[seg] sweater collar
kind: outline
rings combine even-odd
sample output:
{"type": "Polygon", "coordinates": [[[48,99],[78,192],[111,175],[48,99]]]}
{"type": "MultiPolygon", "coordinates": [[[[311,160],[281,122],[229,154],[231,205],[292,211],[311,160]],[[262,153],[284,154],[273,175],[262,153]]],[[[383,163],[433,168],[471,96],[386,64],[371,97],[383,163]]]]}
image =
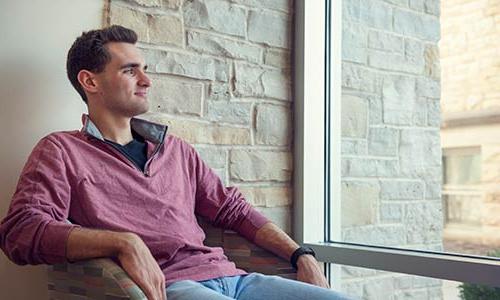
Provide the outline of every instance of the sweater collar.
{"type": "MultiPolygon", "coordinates": [[[[135,118],[131,118],[131,127],[134,131],[145,139],[150,141],[156,144],[163,143],[167,132],[168,126],[155,123],[143,119],[135,118]]],[[[82,120],[83,126],[81,131],[94,137],[100,140],[104,141],[104,138],[101,133],[97,127],[92,121],[87,114],[82,114],[82,120]]]]}

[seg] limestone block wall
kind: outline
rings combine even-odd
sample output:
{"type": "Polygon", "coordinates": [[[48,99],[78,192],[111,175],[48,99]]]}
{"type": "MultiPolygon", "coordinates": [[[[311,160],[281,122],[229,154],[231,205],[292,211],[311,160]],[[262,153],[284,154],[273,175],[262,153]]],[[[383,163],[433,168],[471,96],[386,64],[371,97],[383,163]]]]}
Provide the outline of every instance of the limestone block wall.
{"type": "Polygon", "coordinates": [[[442,80],[442,105],[443,113],[451,113],[484,110],[500,110],[500,58],[498,54],[500,50],[499,44],[500,34],[500,1],[476,0],[463,1],[449,0],[442,0],[442,32],[443,38],[440,44],[443,73],[442,80]]]}
{"type": "MultiPolygon", "coordinates": [[[[440,37],[440,0],[343,0],[342,81],[342,150],[342,235],[344,241],[410,248],[440,250],[442,246],[441,162],[440,133],[440,70],[438,44],[440,37]]],[[[345,291],[365,299],[441,299],[441,282],[437,280],[357,268],[344,267],[342,277],[345,291]]]]}
{"type": "Polygon", "coordinates": [[[153,82],[150,95],[151,109],[145,118],[169,125],[169,132],[184,139],[195,146],[204,160],[215,170],[226,184],[239,186],[246,198],[280,227],[290,232],[292,195],[291,180],[292,168],[292,126],[291,69],[290,58],[292,26],[292,3],[288,0],[267,1],[263,0],[109,0],[107,24],[118,24],[134,29],[139,35],[139,47],[143,50],[153,82]]]}

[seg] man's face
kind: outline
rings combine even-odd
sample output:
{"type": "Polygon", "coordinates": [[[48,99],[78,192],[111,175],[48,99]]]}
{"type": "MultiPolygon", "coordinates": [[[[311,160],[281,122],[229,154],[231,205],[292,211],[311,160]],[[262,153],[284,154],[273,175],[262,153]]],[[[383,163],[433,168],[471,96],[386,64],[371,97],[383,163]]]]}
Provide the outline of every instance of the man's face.
{"type": "Polygon", "coordinates": [[[117,42],[112,42],[105,45],[111,56],[111,60],[105,67],[101,73],[95,74],[99,84],[99,106],[111,113],[126,117],[132,117],[147,112],[149,108],[149,104],[147,100],[147,93],[148,89],[151,85],[151,81],[145,73],[147,67],[140,51],[133,44],[117,42]]]}

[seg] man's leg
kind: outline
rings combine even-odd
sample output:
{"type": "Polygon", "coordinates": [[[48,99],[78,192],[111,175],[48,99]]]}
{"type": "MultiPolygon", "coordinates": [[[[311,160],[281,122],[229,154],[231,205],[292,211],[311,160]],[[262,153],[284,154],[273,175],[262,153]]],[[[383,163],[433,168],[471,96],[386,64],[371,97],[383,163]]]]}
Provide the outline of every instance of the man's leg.
{"type": "Polygon", "coordinates": [[[269,276],[256,273],[252,273],[246,276],[242,276],[237,290],[236,299],[241,300],[253,300],[258,299],[275,300],[316,299],[321,300],[325,299],[332,300],[351,300],[356,299],[332,290],[319,287],[298,281],[286,279],[276,276],[269,276]]]}
{"type": "Polygon", "coordinates": [[[230,300],[234,300],[234,298],[227,297],[218,291],[211,289],[198,282],[190,280],[184,280],[182,281],[176,282],[168,286],[166,290],[168,300],[230,300]]]}

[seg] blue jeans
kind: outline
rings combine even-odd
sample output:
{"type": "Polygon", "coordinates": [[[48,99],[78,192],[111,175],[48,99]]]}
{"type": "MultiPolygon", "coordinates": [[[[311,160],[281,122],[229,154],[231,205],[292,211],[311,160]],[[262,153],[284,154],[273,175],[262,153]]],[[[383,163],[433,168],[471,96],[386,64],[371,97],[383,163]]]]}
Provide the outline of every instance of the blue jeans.
{"type": "Polygon", "coordinates": [[[217,278],[198,282],[190,280],[185,280],[173,283],[167,287],[167,300],[227,300],[231,299],[248,300],[253,300],[264,299],[268,300],[301,299],[316,299],[345,300],[354,299],[335,291],[323,288],[297,281],[286,279],[276,276],[269,276],[256,273],[252,273],[247,275],[217,278]]]}

